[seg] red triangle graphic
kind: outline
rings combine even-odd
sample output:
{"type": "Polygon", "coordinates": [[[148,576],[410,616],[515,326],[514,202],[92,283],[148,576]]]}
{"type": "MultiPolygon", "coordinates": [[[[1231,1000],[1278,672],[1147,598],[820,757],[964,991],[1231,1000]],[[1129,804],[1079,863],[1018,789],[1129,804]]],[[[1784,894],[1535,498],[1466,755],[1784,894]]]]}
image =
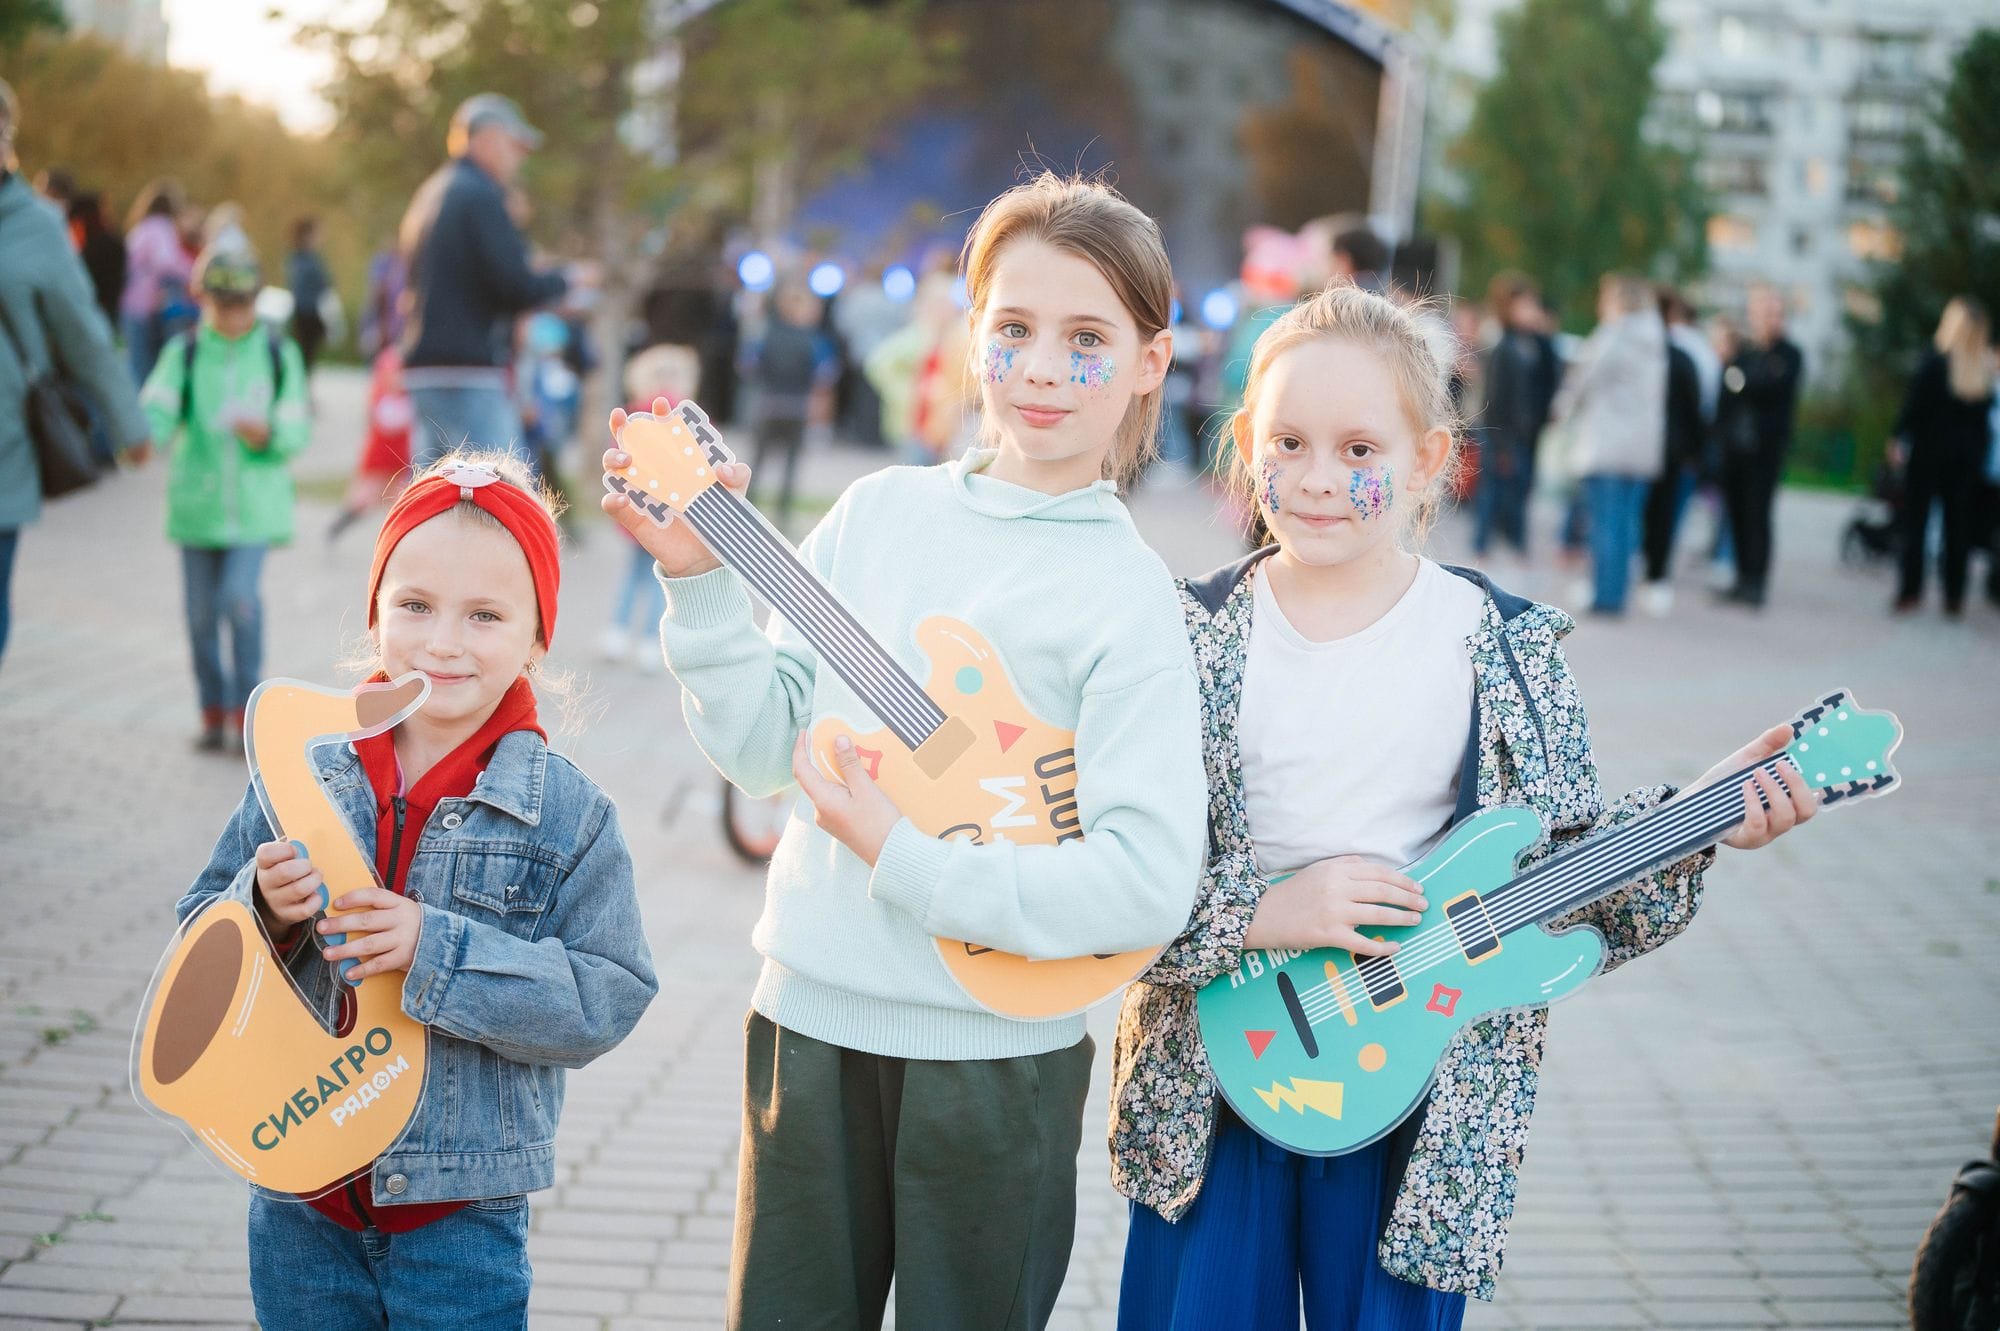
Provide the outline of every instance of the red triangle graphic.
{"type": "Polygon", "coordinates": [[[1261,1059],[1262,1055],[1276,1034],[1275,1030],[1260,1030],[1258,1031],[1244,1031],[1245,1037],[1249,1044],[1255,1059],[1261,1059]]]}
{"type": "Polygon", "coordinates": [[[870,750],[857,745],[856,752],[863,760],[870,780],[879,780],[879,769],[884,751],[870,750]]]}
{"type": "Polygon", "coordinates": [[[996,720],[994,726],[1001,750],[1005,754],[1025,732],[1025,727],[996,720]]]}

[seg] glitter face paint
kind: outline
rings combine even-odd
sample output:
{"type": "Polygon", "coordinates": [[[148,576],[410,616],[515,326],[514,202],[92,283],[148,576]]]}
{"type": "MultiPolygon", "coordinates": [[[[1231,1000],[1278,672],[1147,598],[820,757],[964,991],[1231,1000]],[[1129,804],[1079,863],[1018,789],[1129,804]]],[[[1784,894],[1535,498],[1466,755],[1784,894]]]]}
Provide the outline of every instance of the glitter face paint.
{"type": "Polygon", "coordinates": [[[1388,511],[1394,499],[1392,466],[1358,468],[1350,473],[1349,488],[1350,505],[1359,520],[1366,521],[1379,517],[1388,511]]]}
{"type": "Polygon", "coordinates": [[[1070,354],[1070,382],[1091,390],[1101,390],[1111,383],[1116,373],[1116,367],[1109,357],[1073,350],[1070,354]]]}
{"type": "Polygon", "coordinates": [[[990,384],[1002,383],[1011,375],[1018,352],[1017,347],[993,340],[986,343],[982,372],[983,381],[990,384]]]}
{"type": "Polygon", "coordinates": [[[1262,500],[1267,512],[1271,514],[1277,514],[1280,510],[1278,494],[1278,485],[1283,475],[1283,469],[1279,458],[1274,454],[1265,458],[1261,465],[1260,470],[1263,483],[1262,500]]]}

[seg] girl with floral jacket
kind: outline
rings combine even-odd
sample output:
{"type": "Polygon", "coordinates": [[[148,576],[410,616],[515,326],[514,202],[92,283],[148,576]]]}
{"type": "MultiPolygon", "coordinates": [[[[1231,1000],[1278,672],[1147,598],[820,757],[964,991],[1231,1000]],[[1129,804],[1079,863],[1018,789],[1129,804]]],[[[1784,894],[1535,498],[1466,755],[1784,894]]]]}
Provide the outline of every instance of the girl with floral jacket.
{"type": "MultiPolygon", "coordinates": [[[[1257,343],[1245,405],[1232,420],[1240,468],[1277,543],[1180,590],[1200,682],[1210,809],[1209,867],[1188,929],[1127,992],[1116,1037],[1110,1126],[1114,1184],[1133,1204],[1119,1312],[1121,1328],[1297,1327],[1302,1301],[1308,1327],[1451,1331],[1462,1323],[1465,1296],[1493,1297],[1537,1085],[1547,1009],[1499,1014],[1466,1028],[1449,1048],[1426,1101],[1381,1141],[1342,1156],[1301,1156],[1258,1137],[1219,1098],[1196,1020],[1196,990],[1237,967],[1245,948],[1343,947],[1360,956],[1394,951],[1362,930],[1415,922],[1426,903],[1416,882],[1388,867],[1413,862],[1453,824],[1484,806],[1525,803],[1544,817],[1556,845],[1628,821],[1674,796],[1673,787],[1643,788],[1606,807],[1577,690],[1558,643],[1574,625],[1564,612],[1505,593],[1476,572],[1432,564],[1403,545],[1427,518],[1450,465],[1454,437],[1445,374],[1410,311],[1385,296],[1337,286],[1289,311],[1257,343]]],[[[1612,966],[1655,948],[1688,925],[1713,848],[1669,865],[1560,921],[1599,929],[1612,966]]],[[[1744,786],[1745,822],[1726,843],[1754,849],[1812,814],[1807,788],[1760,776],[1744,786]]],[[[1792,733],[1776,726],[1713,770],[1700,785],[1780,750],[1792,733]]]]}

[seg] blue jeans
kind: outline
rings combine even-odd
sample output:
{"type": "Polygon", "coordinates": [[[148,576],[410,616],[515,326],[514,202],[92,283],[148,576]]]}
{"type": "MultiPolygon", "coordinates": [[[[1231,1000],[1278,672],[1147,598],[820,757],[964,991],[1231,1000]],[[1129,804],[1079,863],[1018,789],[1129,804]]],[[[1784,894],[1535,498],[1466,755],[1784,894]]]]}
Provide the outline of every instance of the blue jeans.
{"type": "Polygon", "coordinates": [[[448,452],[459,447],[510,452],[532,468],[536,465],[534,452],[524,440],[519,409],[505,389],[498,387],[412,387],[409,391],[414,417],[412,432],[412,467],[418,473],[448,452]]]}
{"type": "Polygon", "coordinates": [[[1632,560],[1637,549],[1641,513],[1650,482],[1645,478],[1617,475],[1593,475],[1584,477],[1582,482],[1589,518],[1588,540],[1593,564],[1593,611],[1615,614],[1623,612],[1630,579],[1632,560]]]}
{"type": "Polygon", "coordinates": [[[1133,1202],[1118,1308],[1119,1331],[1195,1331],[1224,1326],[1256,1331],[1293,1331],[1302,1308],[1309,1331],[1459,1331],[1466,1299],[1400,1280],[1384,1270],[1377,1257],[1385,1142],[1335,1158],[1301,1156],[1267,1142],[1222,1108],[1206,1178],[1193,1207],[1172,1225],[1145,1206],[1133,1202]]]}
{"type": "Polygon", "coordinates": [[[393,1236],[371,1228],[358,1233],[342,1228],[302,1203],[252,1195],[248,1223],[251,1292],[258,1319],[265,1331],[376,1331],[393,1326],[398,1331],[496,1331],[526,1328],[531,1275],[526,1246],[530,1208],[524,1196],[478,1202],[420,1228],[393,1236]]]}
{"type": "Polygon", "coordinates": [[[242,710],[261,676],[262,612],[259,584],[266,547],[259,544],[215,549],[182,547],[186,618],[200,705],[204,709],[242,710]],[[225,672],[221,647],[221,625],[229,624],[233,667],[225,672]]]}
{"type": "Polygon", "coordinates": [[[664,592],[653,572],[655,562],[651,554],[634,543],[626,576],[620,587],[611,623],[614,628],[622,630],[635,627],[633,618],[635,610],[643,614],[645,626],[656,636],[666,608],[664,592]]]}
{"type": "Polygon", "coordinates": [[[0,528],[0,656],[4,656],[11,620],[11,580],[19,533],[18,528],[0,528]]]}
{"type": "Polygon", "coordinates": [[[134,384],[142,388],[158,360],[162,345],[160,320],[155,316],[140,316],[122,315],[120,322],[134,384]]]}

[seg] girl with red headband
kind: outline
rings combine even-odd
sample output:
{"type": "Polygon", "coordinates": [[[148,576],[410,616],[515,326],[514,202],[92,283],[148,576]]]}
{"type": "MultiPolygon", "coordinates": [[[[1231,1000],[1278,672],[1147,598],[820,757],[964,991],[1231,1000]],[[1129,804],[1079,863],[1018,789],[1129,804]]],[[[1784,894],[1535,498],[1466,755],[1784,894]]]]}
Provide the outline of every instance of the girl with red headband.
{"type": "Polygon", "coordinates": [[[530,681],[554,636],[560,575],[557,525],[517,462],[452,455],[427,472],[394,503],[379,534],[369,576],[367,618],[381,680],[420,670],[432,684],[422,709],[391,731],[347,746],[314,750],[320,780],[364,849],[373,851],[381,884],[331,902],[308,846],[275,840],[253,792],[246,795],[203,873],[176,908],[182,919],[223,891],[252,901],[304,996],[329,1024],[339,1021],[346,988],[377,972],[403,972],[403,1011],[432,1030],[422,1103],[406,1134],[364,1175],[309,1203],[254,1188],[249,1220],[251,1288],[264,1327],[388,1326],[519,1327],[526,1326],[528,1193],[549,1187],[565,1075],[621,1042],[658,989],[639,915],[630,858],[611,800],[572,764],[549,751],[530,681]],[[329,904],[354,913],[318,919],[329,904]]]}

